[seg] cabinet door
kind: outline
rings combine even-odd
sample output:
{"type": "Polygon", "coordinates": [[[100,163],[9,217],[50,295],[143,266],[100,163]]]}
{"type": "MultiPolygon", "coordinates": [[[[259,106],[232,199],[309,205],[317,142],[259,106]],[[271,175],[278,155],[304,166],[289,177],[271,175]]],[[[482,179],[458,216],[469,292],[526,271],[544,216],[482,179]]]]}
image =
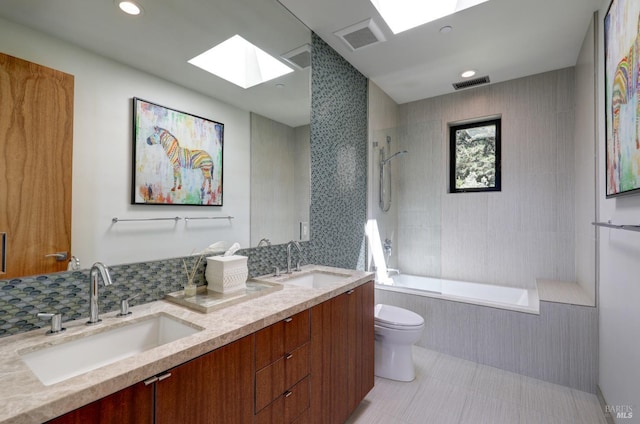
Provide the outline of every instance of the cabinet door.
{"type": "Polygon", "coordinates": [[[156,424],[174,424],[178,423],[203,424],[253,423],[254,382],[253,349],[255,336],[251,335],[202,356],[169,371],[171,375],[156,384],[156,424]]]}
{"type": "Polygon", "coordinates": [[[353,290],[314,307],[311,311],[311,416],[311,423],[344,423],[373,386],[374,378],[374,312],[373,283],[369,282],[353,290]]]}
{"type": "Polygon", "coordinates": [[[374,358],[375,342],[375,331],[374,327],[375,309],[375,299],[374,282],[371,281],[358,288],[359,292],[360,302],[362,306],[361,316],[362,348],[360,359],[360,369],[361,373],[360,382],[360,402],[373,389],[375,377],[375,362],[374,358]]]}
{"type": "Polygon", "coordinates": [[[122,390],[64,415],[48,422],[50,424],[84,424],[88,423],[97,424],[153,424],[153,386],[147,386],[143,383],[139,383],[135,385],[122,390]]]}
{"type": "Polygon", "coordinates": [[[348,299],[345,293],[311,308],[311,391],[312,395],[311,404],[311,417],[313,423],[343,423],[348,416],[347,382],[348,362],[347,326],[345,320],[347,316],[348,299]]]}
{"type": "Polygon", "coordinates": [[[348,293],[348,316],[346,321],[348,328],[348,357],[349,367],[348,396],[349,410],[353,411],[373,387],[374,383],[374,312],[374,287],[373,282],[369,282],[348,293]]]}

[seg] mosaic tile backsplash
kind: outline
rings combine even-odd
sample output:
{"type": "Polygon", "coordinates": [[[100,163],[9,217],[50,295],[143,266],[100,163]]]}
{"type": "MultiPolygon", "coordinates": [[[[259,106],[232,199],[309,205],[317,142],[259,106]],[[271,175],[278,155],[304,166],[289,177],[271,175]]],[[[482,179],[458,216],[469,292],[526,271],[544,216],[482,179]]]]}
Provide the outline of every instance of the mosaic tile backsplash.
{"type": "MultiPolygon", "coordinates": [[[[37,312],[63,313],[63,322],[89,316],[89,269],[66,272],[7,280],[0,280],[0,337],[49,326],[48,321],[37,317],[37,312]]],[[[130,302],[131,306],[147,303],[161,299],[168,293],[182,289],[186,279],[183,269],[182,260],[194,261],[194,257],[180,257],[169,259],[131,264],[110,266],[109,269],[113,285],[105,287],[100,280],[99,290],[100,298],[100,312],[104,313],[119,310],[120,301],[138,295],[130,302]]],[[[284,270],[287,262],[286,245],[273,246],[239,250],[237,254],[248,256],[249,276],[253,277],[270,273],[275,265],[284,270]]],[[[204,275],[206,262],[202,261],[196,274],[196,285],[207,284],[204,275]]],[[[300,260],[303,264],[307,263],[308,243],[301,243],[304,252],[300,257],[296,251],[293,256],[294,263],[300,260]]]]}
{"type": "MultiPolygon", "coordinates": [[[[303,254],[294,253],[293,261],[355,269],[364,269],[365,259],[364,226],[366,221],[367,131],[367,79],[313,33],[312,76],[311,158],[311,241],[302,243],[303,254]]],[[[88,317],[89,287],[89,270],[83,270],[0,281],[0,337],[49,326],[48,322],[36,317],[37,312],[63,313],[63,321],[88,317]]],[[[166,293],[181,290],[186,280],[182,263],[183,257],[108,267],[114,284],[107,287],[100,285],[100,312],[104,313],[118,310],[121,300],[139,295],[130,302],[132,306],[162,299],[166,293]]],[[[249,276],[253,277],[272,273],[274,265],[285,270],[287,261],[286,244],[238,250],[237,254],[248,256],[249,276]]],[[[197,273],[196,284],[205,284],[204,272],[206,264],[203,260],[197,273]]]]}

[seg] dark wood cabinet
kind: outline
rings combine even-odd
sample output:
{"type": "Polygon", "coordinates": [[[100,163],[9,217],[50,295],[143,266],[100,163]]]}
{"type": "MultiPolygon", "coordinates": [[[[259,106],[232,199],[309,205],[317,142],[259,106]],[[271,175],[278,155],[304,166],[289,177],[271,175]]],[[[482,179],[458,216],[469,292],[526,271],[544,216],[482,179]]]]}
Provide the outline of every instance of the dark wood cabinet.
{"type": "Polygon", "coordinates": [[[141,382],[98,400],[55,419],[47,422],[50,424],[84,424],[88,423],[97,424],[128,423],[145,424],[152,424],[154,419],[154,390],[153,386],[148,386],[141,382]]]}
{"type": "Polygon", "coordinates": [[[374,385],[374,292],[373,282],[369,282],[312,308],[311,313],[311,421],[315,423],[343,424],[374,385]]]}
{"type": "Polygon", "coordinates": [[[344,423],[374,385],[374,290],[373,281],[363,285],[193,360],[50,421],[54,424],[83,424],[89,422],[99,424],[172,424],[176,423],[275,424],[344,423]]]}
{"type": "Polygon", "coordinates": [[[251,335],[209,353],[168,371],[172,376],[156,383],[156,424],[173,424],[177,423],[204,424],[253,423],[253,414],[249,405],[253,404],[253,381],[254,377],[253,358],[253,336],[251,335]]]}
{"type": "Polygon", "coordinates": [[[134,385],[50,421],[53,424],[84,424],[88,423],[103,424],[162,424],[189,423],[226,424],[231,423],[246,424],[253,423],[253,411],[249,405],[253,405],[253,350],[254,336],[250,335],[140,383],[134,385]]]}

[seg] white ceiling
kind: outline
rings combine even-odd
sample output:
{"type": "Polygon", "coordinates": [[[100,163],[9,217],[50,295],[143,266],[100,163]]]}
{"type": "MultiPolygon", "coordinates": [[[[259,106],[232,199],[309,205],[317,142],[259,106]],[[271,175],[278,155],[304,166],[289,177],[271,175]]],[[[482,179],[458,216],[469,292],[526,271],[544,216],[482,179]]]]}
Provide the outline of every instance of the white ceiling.
{"type": "Polygon", "coordinates": [[[1,0],[0,5],[0,17],[22,24],[112,59],[210,96],[245,110],[253,111],[294,127],[308,123],[310,118],[310,70],[300,70],[246,90],[237,87],[186,62],[193,57],[237,34],[276,57],[310,42],[310,31],[275,0],[138,0],[145,12],[140,16],[134,17],[123,14],[112,0],[1,0]],[[285,84],[281,89],[275,84],[285,84]]]}
{"type": "Polygon", "coordinates": [[[115,60],[247,110],[253,111],[295,127],[309,122],[309,70],[298,71],[252,88],[244,90],[188,64],[187,60],[238,33],[270,54],[278,56],[310,41],[309,31],[281,5],[287,8],[366,76],[370,78],[399,104],[452,92],[451,83],[461,80],[460,72],[469,68],[478,69],[478,76],[489,75],[493,83],[574,65],[593,12],[599,8],[604,0],[493,0],[394,36],[368,0],[279,0],[243,0],[138,0],[145,10],[142,16],[132,17],[122,14],[111,0],[1,0],[0,16],[38,30],[115,60]],[[332,33],[368,18],[374,18],[387,37],[387,41],[352,52],[332,33]],[[453,26],[453,32],[442,34],[438,30],[445,25],[453,26]],[[275,88],[281,82],[285,88],[275,88]]]}
{"type": "Polygon", "coordinates": [[[287,8],[361,72],[368,77],[400,104],[453,92],[452,82],[462,81],[460,74],[467,69],[476,69],[479,76],[488,75],[493,83],[575,65],[580,48],[594,11],[599,9],[604,0],[492,0],[452,15],[399,34],[393,35],[369,0],[279,0],[287,8]],[[333,33],[371,17],[384,33],[387,41],[352,51],[333,33]],[[454,28],[449,34],[441,34],[438,30],[446,24],[454,28]]]}

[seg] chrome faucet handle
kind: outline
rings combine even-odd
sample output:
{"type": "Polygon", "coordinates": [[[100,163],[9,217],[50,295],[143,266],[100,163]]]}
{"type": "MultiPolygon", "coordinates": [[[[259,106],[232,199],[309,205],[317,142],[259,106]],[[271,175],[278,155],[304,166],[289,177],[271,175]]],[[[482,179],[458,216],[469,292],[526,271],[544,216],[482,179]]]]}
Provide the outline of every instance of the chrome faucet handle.
{"type": "Polygon", "coordinates": [[[64,332],[67,329],[62,327],[62,314],[44,313],[37,313],[37,317],[45,318],[49,318],[51,321],[51,326],[50,330],[45,333],[47,336],[56,334],[64,332]]]}
{"type": "Polygon", "coordinates": [[[134,299],[140,296],[140,293],[129,298],[122,300],[121,299],[120,309],[120,313],[116,316],[122,317],[130,315],[132,313],[129,309],[129,302],[134,299]]]}
{"type": "Polygon", "coordinates": [[[293,271],[300,272],[298,271],[302,271],[301,266],[300,267],[301,262],[299,259],[296,263],[296,266],[293,271]]]}
{"type": "Polygon", "coordinates": [[[280,272],[279,267],[275,266],[273,267],[274,271],[274,275],[272,276],[276,277],[279,277],[281,275],[280,272]]]}

